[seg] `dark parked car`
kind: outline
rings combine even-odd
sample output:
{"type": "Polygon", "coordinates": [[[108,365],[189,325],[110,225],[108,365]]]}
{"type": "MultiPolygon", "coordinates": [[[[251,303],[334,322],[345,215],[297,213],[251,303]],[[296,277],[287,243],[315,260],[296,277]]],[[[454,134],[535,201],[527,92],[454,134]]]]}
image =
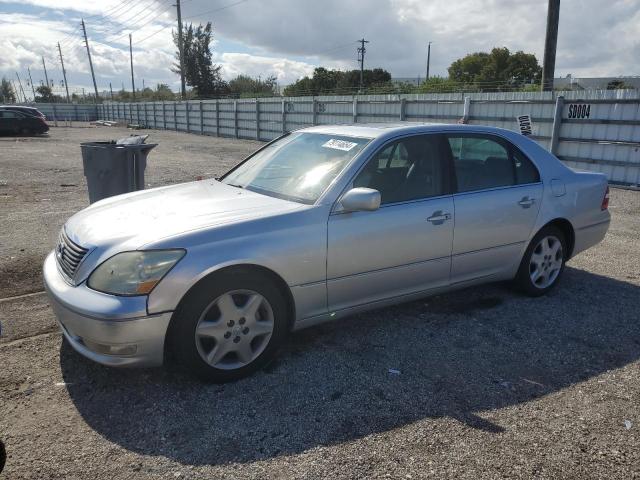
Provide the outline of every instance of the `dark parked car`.
{"type": "Polygon", "coordinates": [[[27,114],[32,116],[39,117],[46,120],[46,116],[40,111],[34,107],[23,106],[9,105],[0,105],[0,110],[9,110],[16,111],[27,114]]]}
{"type": "Polygon", "coordinates": [[[13,110],[4,109],[0,109],[0,133],[19,134],[41,134],[47,132],[49,127],[44,119],[13,110]]]}

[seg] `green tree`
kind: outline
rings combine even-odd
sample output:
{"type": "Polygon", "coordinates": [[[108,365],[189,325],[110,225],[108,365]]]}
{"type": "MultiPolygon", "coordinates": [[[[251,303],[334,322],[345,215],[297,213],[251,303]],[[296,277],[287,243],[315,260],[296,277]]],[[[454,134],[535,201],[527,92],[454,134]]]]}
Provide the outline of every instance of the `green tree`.
{"type": "Polygon", "coordinates": [[[491,53],[481,52],[475,52],[453,62],[448,69],[449,79],[460,84],[472,85],[482,91],[496,91],[517,88],[522,88],[525,84],[540,83],[542,70],[535,56],[521,51],[511,53],[507,47],[492,49],[491,53]]]}
{"type": "MultiPolygon", "coordinates": [[[[305,76],[285,88],[283,93],[287,96],[321,95],[334,94],[353,94],[358,92],[360,85],[360,70],[343,71],[335,70],[329,70],[323,67],[318,67],[314,69],[312,77],[305,76]]],[[[383,69],[379,68],[363,71],[364,93],[395,93],[398,87],[392,84],[390,73],[383,69]]]]}
{"type": "Polygon", "coordinates": [[[418,88],[418,93],[449,93],[464,90],[464,85],[447,78],[439,76],[431,76],[429,79],[424,81],[418,88]]]}
{"type": "Polygon", "coordinates": [[[633,87],[627,86],[623,80],[613,80],[609,82],[608,83],[606,89],[608,90],[629,89],[633,87]]]}
{"type": "Polygon", "coordinates": [[[50,103],[54,101],[54,96],[51,87],[45,85],[41,85],[36,88],[36,92],[35,101],[42,103],[50,103]]]}
{"type": "Polygon", "coordinates": [[[164,84],[157,84],[155,90],[149,87],[146,87],[136,93],[136,99],[140,99],[144,101],[169,100],[176,100],[176,94],[172,91],[168,85],[164,84]]]}
{"type": "Polygon", "coordinates": [[[229,92],[233,95],[237,97],[276,96],[277,80],[277,76],[272,75],[263,80],[259,77],[255,79],[242,74],[229,81],[229,92]]]}
{"type": "Polygon", "coordinates": [[[16,94],[14,91],[13,87],[10,82],[3,76],[0,82],[0,96],[2,103],[16,103],[16,94]]]}
{"type": "MultiPolygon", "coordinates": [[[[210,45],[212,38],[212,27],[210,21],[206,26],[200,25],[196,27],[191,24],[183,26],[183,54],[184,74],[186,83],[194,89],[197,96],[218,96],[228,93],[228,85],[221,79],[221,65],[213,65],[210,45]]],[[[172,71],[177,74],[181,73],[179,49],[176,53],[177,62],[173,66],[172,71]]],[[[173,38],[177,49],[178,47],[178,33],[173,31],[173,38]]]]}
{"type": "Polygon", "coordinates": [[[156,87],[153,98],[157,100],[173,100],[177,97],[167,84],[158,83],[156,87]]]}

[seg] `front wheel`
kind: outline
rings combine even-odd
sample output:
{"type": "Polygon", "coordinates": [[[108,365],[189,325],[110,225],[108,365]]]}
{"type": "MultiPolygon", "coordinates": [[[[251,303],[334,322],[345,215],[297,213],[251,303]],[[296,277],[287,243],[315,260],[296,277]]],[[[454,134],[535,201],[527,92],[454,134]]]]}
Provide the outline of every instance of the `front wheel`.
{"type": "Polygon", "coordinates": [[[288,331],[286,302],[281,292],[273,284],[268,277],[260,273],[241,270],[232,270],[204,279],[189,292],[176,313],[175,324],[170,333],[175,355],[183,366],[205,381],[220,382],[232,381],[249,375],[265,366],[274,358],[288,331]]]}
{"type": "Polygon", "coordinates": [[[548,226],[539,231],[531,242],[524,255],[515,280],[518,287],[526,294],[532,296],[539,296],[545,294],[557,284],[564,270],[567,250],[564,235],[561,230],[553,226],[548,226]]]}

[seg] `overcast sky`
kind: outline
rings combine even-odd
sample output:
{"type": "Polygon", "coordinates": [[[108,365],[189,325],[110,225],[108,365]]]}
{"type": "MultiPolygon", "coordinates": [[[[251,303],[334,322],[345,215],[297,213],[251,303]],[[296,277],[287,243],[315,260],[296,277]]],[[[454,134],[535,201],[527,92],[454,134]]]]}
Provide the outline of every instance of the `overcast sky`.
{"type": "MultiPolygon", "coordinates": [[[[344,69],[356,68],[356,40],[363,37],[368,40],[365,66],[386,68],[395,77],[425,76],[427,42],[432,41],[431,74],[445,75],[451,62],[471,51],[487,51],[496,46],[533,53],[542,61],[546,16],[546,0],[299,0],[182,0],[184,22],[213,22],[215,38],[214,60],[223,66],[223,76],[229,79],[240,73],[256,76],[277,75],[280,85],[286,85],[311,72],[318,65],[344,69]]],[[[14,81],[18,71],[29,96],[26,82],[29,67],[36,86],[44,78],[41,56],[45,57],[49,76],[59,88],[62,77],[56,44],[61,43],[69,84],[73,90],[91,86],[86,50],[81,38],[80,19],[85,18],[99,90],[107,89],[111,81],[114,89],[131,88],[129,65],[128,33],[133,32],[134,64],[137,86],[166,83],[176,90],[180,80],[168,70],[174,56],[170,30],[175,24],[174,0],[104,0],[97,2],[80,0],[0,0],[0,74],[14,81]]],[[[640,75],[640,0],[562,0],[555,76],[597,76],[640,75]]]]}

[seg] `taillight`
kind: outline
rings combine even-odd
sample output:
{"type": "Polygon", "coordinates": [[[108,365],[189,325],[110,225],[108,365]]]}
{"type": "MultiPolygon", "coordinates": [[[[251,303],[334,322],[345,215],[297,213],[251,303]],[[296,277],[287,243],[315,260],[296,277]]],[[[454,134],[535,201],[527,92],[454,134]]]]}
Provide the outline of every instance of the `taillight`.
{"type": "Polygon", "coordinates": [[[609,201],[610,195],[609,186],[607,186],[605,193],[602,200],[601,206],[601,210],[607,210],[609,205],[609,201]]]}

